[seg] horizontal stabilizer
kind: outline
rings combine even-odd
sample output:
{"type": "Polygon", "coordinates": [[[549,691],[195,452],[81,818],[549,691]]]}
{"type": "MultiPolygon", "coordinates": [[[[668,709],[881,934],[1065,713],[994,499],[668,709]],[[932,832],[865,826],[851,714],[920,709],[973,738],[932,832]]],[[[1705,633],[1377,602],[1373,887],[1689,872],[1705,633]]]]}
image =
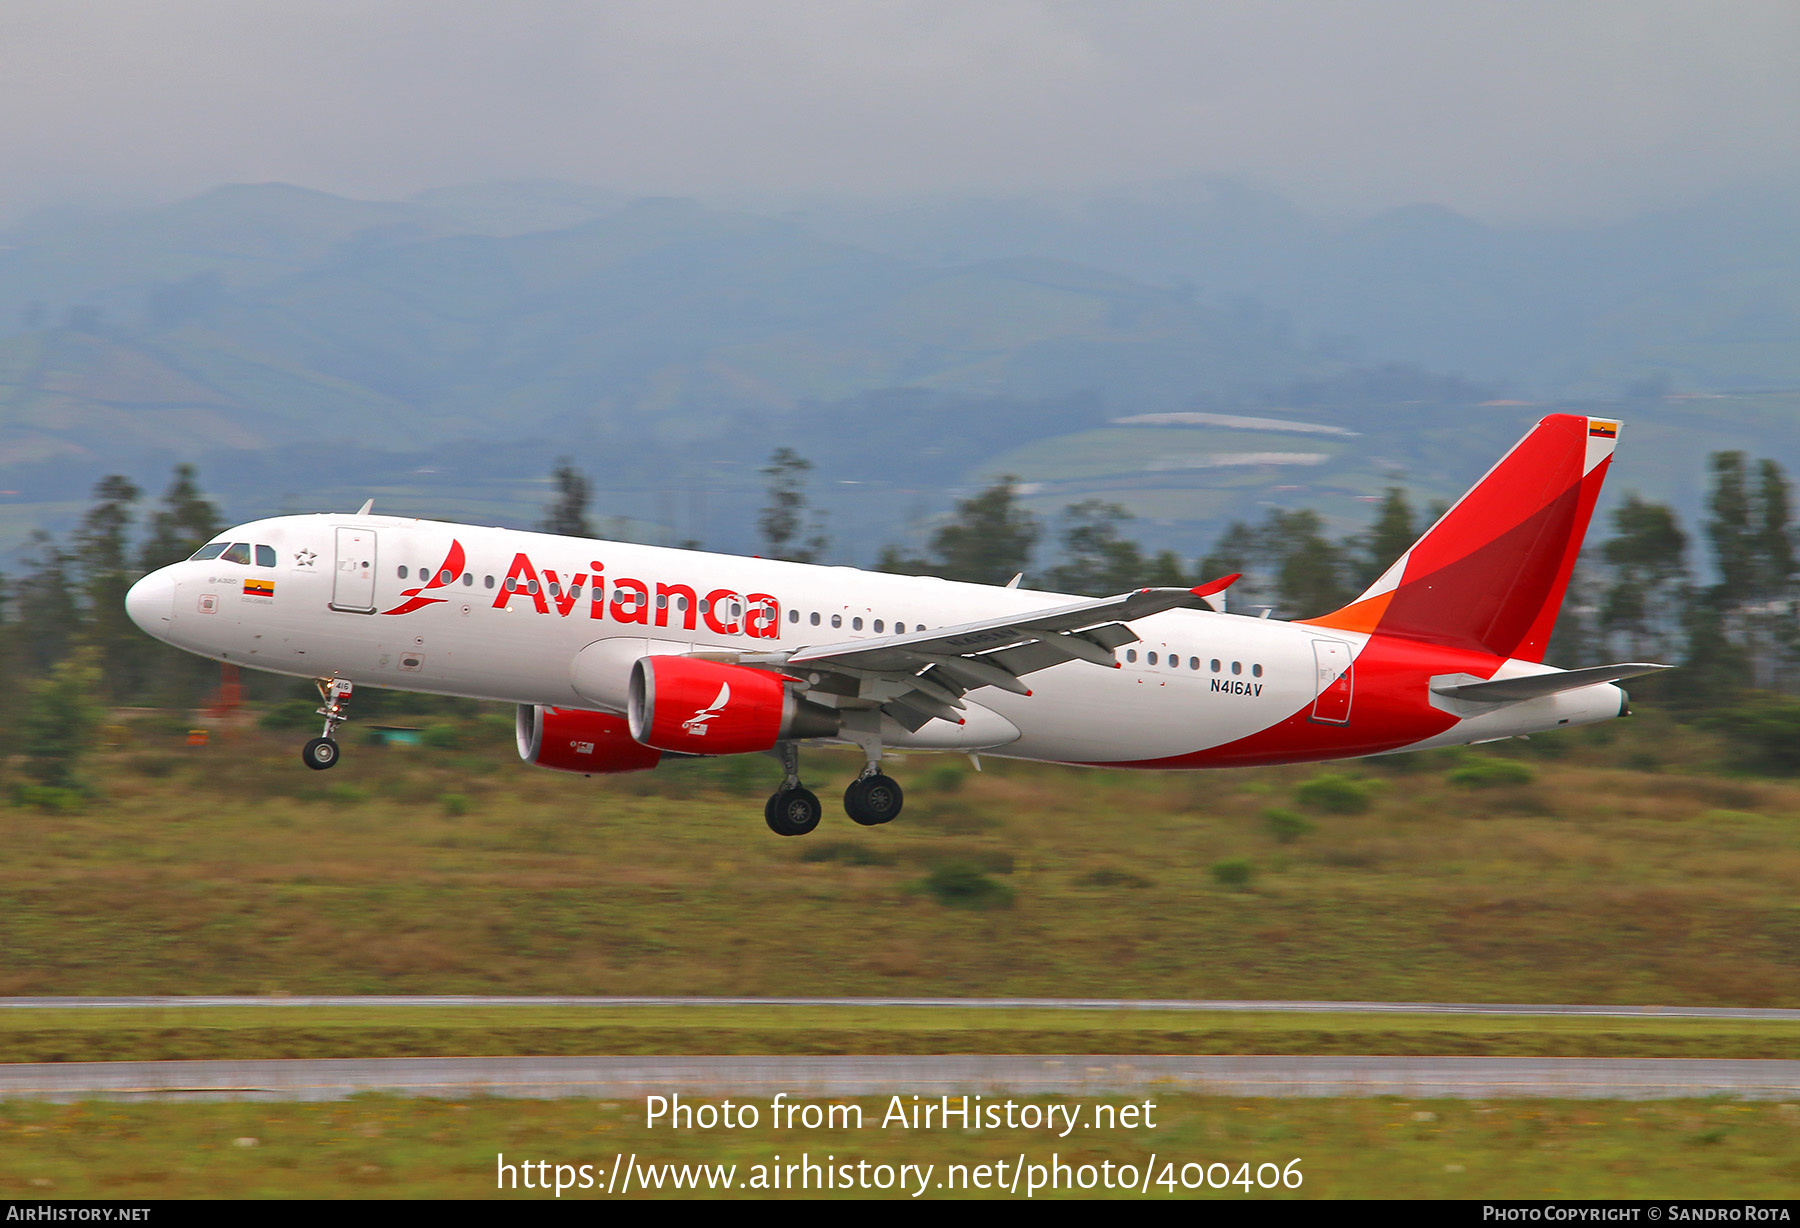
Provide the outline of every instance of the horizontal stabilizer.
{"type": "Polygon", "coordinates": [[[1431,688],[1433,693],[1458,700],[1478,702],[1514,702],[1538,698],[1601,683],[1607,683],[1673,668],[1667,665],[1647,663],[1621,663],[1489,681],[1435,684],[1431,688]]]}

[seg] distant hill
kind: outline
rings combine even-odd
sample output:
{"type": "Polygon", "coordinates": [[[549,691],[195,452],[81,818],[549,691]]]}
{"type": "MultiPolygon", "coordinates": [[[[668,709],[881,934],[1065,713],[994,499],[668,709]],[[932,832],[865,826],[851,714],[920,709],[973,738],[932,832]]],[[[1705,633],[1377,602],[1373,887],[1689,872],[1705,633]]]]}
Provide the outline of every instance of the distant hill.
{"type": "Polygon", "coordinates": [[[1628,482],[1693,511],[1705,451],[1729,445],[1800,462],[1791,386],[1800,385],[1794,219],[1776,208],[1715,206],[1614,227],[1504,232],[1425,206],[1334,229],[1273,198],[1221,187],[1195,198],[814,209],[774,218],[558,183],[443,188],[403,202],[359,202],[287,185],[234,185],[166,206],[101,215],[44,215],[0,238],[0,553],[36,522],[63,526],[100,473],[126,471],[154,491],[176,460],[196,460],[232,516],[353,504],[374,493],[386,510],[528,524],[545,498],[544,474],[565,453],[594,475],[598,511],[618,534],[751,550],[762,460],[781,443],[815,460],[814,496],[831,510],[840,561],[865,563],[886,540],[921,540],[954,497],[1005,473],[1021,477],[1042,514],[1094,495],[1126,503],[1151,541],[1198,553],[1223,523],[1269,504],[1314,504],[1346,530],[1385,483],[1398,480],[1431,497],[1452,497],[1559,396],[1626,398],[1628,482]],[[1285,419],[1327,431],[1142,419],[1168,413],[1285,419]]]}

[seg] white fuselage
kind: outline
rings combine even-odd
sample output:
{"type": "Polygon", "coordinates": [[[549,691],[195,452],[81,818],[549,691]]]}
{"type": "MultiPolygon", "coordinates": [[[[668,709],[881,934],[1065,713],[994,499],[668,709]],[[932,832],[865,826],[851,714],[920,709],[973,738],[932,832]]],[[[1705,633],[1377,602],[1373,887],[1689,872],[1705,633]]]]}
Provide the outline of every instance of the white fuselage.
{"type": "MultiPolygon", "coordinates": [[[[383,516],[305,515],[253,521],[222,536],[251,546],[250,563],[195,559],[163,569],[134,588],[128,608],[135,622],[161,639],[196,654],[279,674],[517,703],[621,711],[630,664],[645,653],[764,653],[852,641],[1067,605],[1072,596],[761,559],[383,516]]],[[[934,719],[915,732],[885,727],[888,745],[987,750],[1013,757],[1084,763],[1142,763],[1221,748],[1304,714],[1319,696],[1322,640],[1353,661],[1369,638],[1358,633],[1198,610],[1174,610],[1132,622],[1140,642],[1118,651],[1118,670],[1075,660],[1029,675],[1030,697],[987,687],[972,692],[966,725],[934,719]]],[[[1601,684],[1458,719],[1409,746],[1467,742],[1610,718],[1621,710],[1618,688],[1601,684]]],[[[1400,748],[1370,744],[1275,756],[1273,762],[1400,748]]],[[[1536,663],[1504,662],[1497,675],[1544,672],[1536,663]]]]}

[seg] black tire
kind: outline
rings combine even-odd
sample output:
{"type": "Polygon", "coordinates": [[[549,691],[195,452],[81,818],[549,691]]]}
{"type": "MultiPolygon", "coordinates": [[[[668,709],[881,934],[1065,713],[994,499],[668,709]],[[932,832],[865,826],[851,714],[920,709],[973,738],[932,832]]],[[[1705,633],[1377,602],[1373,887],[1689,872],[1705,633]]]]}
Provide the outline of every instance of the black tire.
{"type": "Polygon", "coordinates": [[[903,791],[894,779],[882,773],[852,782],[846,790],[844,800],[846,812],[856,823],[865,826],[877,826],[891,821],[899,815],[904,803],[903,791]]]}
{"type": "Polygon", "coordinates": [[[816,795],[802,787],[789,790],[781,790],[771,797],[765,806],[765,818],[770,829],[781,836],[796,836],[808,834],[817,827],[822,817],[822,807],[816,795]]]}
{"type": "Polygon", "coordinates": [[[325,770],[335,766],[340,758],[338,745],[333,739],[321,737],[307,741],[302,750],[302,760],[308,768],[315,770],[325,770]]]}

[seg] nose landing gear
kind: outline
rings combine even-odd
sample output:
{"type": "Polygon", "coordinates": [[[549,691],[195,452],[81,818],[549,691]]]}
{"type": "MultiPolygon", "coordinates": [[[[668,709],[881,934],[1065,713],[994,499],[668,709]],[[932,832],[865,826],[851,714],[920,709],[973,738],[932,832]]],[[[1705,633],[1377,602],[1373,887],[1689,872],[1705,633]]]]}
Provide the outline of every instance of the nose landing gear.
{"type": "Polygon", "coordinates": [[[348,679],[332,678],[315,680],[324,703],[317,711],[325,720],[322,736],[309,740],[302,749],[302,762],[312,770],[325,770],[335,766],[340,756],[340,748],[333,735],[348,718],[344,710],[353,691],[353,685],[348,679]]]}

